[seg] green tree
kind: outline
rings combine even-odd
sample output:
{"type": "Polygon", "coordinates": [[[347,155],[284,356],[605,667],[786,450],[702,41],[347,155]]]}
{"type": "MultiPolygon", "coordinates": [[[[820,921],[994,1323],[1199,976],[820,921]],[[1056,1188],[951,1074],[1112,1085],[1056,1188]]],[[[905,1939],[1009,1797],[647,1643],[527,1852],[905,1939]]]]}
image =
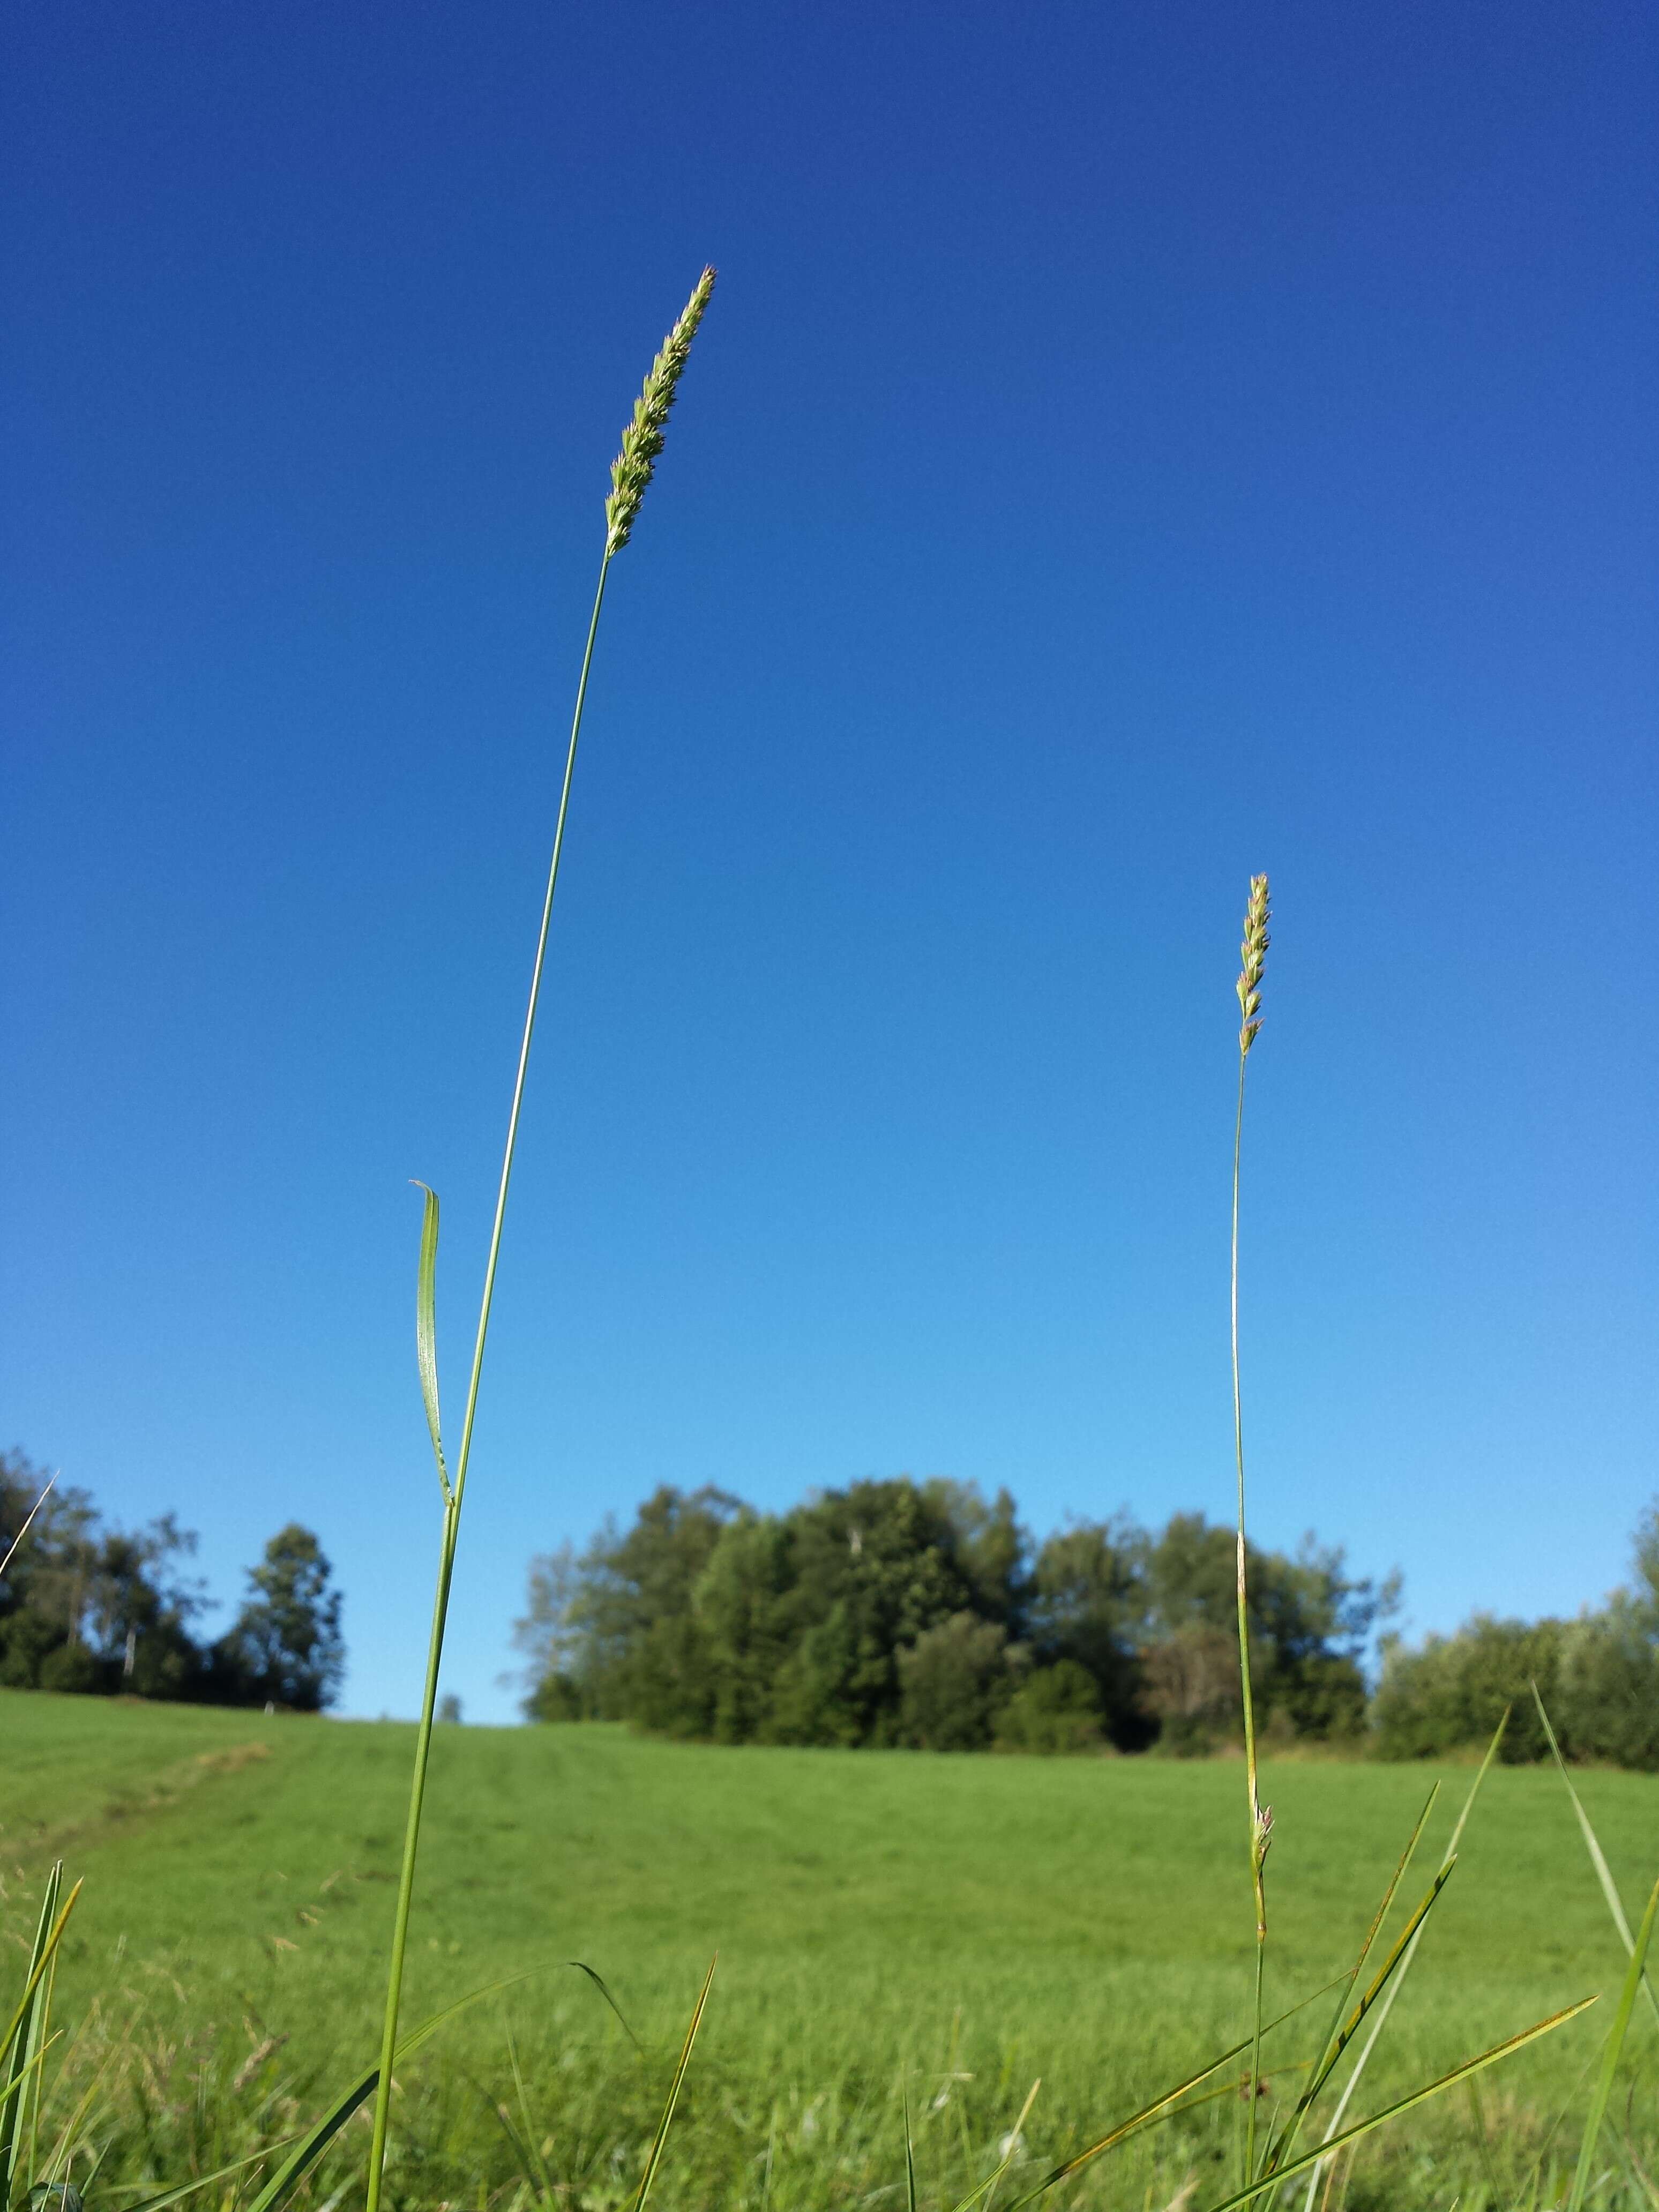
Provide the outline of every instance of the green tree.
{"type": "Polygon", "coordinates": [[[1603,1610],[1564,1626],[1554,1696],[1547,1702],[1559,1735],[1574,1757],[1605,1759],[1624,1767],[1650,1771],[1659,1769],[1659,1649],[1650,1608],[1638,1598],[1623,1591],[1614,1593],[1603,1610]]]}
{"type": "MultiPolygon", "coordinates": [[[[1079,1522],[1049,1536],[1036,1553],[1030,1633],[1034,1650],[1044,1662],[1079,1667],[1095,1686],[1094,1713],[1114,1744],[1126,1750],[1142,1749],[1156,1733],[1157,1722],[1147,1706],[1142,1654],[1147,1627],[1145,1534],[1122,1516],[1112,1521],[1079,1522]]],[[[1033,1695],[1042,1699],[1056,1694],[1053,1685],[1033,1695]]]]}
{"type": "Polygon", "coordinates": [[[776,1684],[772,1732],[778,1741],[891,1744],[901,1738],[898,1653],[953,1613],[972,1608],[973,1585],[958,1557],[958,1531],[949,1498],[900,1480],[860,1482],[810,1500],[787,1515],[793,1582],[787,1607],[796,1635],[776,1684]]]}
{"type": "Polygon", "coordinates": [[[236,1686],[235,1702],[267,1701],[300,1711],[318,1711],[333,1702],[344,1669],[345,1650],[341,1625],[342,1595],[331,1587],[331,1570],[314,1533],[296,1523],[289,1523],[267,1542],[261,1564],[247,1572],[251,1591],[230,1631],[215,1652],[222,1670],[236,1686]]]}
{"type": "Polygon", "coordinates": [[[999,1749],[1044,1755],[1077,1754],[1100,1751],[1104,1746],[1101,1699],[1096,1679],[1079,1662],[1065,1658],[1030,1672],[999,1712],[994,1725],[994,1740],[999,1749]]]}
{"type": "Polygon", "coordinates": [[[595,1718],[598,1706],[591,1687],[578,1673],[584,1655],[584,1637],[572,1613],[580,1585],[580,1570],[573,1546],[567,1540],[555,1552],[532,1559],[529,1571],[526,1612],[514,1626],[512,1642],[526,1660],[523,1678],[528,1691],[522,1707],[526,1718],[534,1721],[574,1721],[595,1718]]]}
{"type": "Polygon", "coordinates": [[[726,1525],[745,1510],[739,1499],[709,1486],[688,1494],[661,1485],[641,1508],[632,1528],[623,1535],[608,1522],[574,1566],[565,1617],[577,1671],[597,1713],[678,1733],[693,1732],[708,1706],[696,1628],[691,1620],[693,1593],[726,1525]]]}
{"type": "MultiPolygon", "coordinates": [[[[206,1668],[206,1656],[191,1633],[191,1624],[206,1607],[199,1583],[181,1573],[179,1563],[194,1556],[198,1540],[194,1533],[181,1529],[169,1513],[138,1532],[107,1531],[93,1548],[78,1639],[101,1660],[106,1686],[132,1695],[159,1699],[187,1699],[202,1693],[206,1668]]],[[[64,1674],[76,1663],[66,1660],[55,1671],[64,1674]]]]}
{"type": "Polygon", "coordinates": [[[1534,1681],[1547,1706],[1554,1707],[1564,1624],[1550,1619],[1531,1623],[1476,1614],[1453,1636],[1431,1636],[1414,1651],[1391,1640],[1385,1645],[1382,1674],[1371,1709],[1374,1746],[1379,1756],[1393,1759],[1435,1756],[1489,1741],[1507,1706],[1510,1716],[1499,1756],[1509,1763],[1523,1763],[1545,1755],[1547,1745],[1531,1697],[1534,1681]]]}
{"type": "Polygon", "coordinates": [[[726,1526],[696,1587],[695,1601],[712,1692],[712,1734],[721,1742],[774,1741],[778,1729],[776,1685],[799,1632],[794,1532],[787,1520],[745,1514],[726,1526]]]}
{"type": "Polygon", "coordinates": [[[1006,1631],[1000,1623],[963,1610],[927,1630],[897,1656],[901,1687],[900,1733],[903,1741],[917,1747],[939,1751],[977,1751],[989,1745],[999,1711],[1014,1692],[1015,1676],[1010,1662],[1006,1631]]]}

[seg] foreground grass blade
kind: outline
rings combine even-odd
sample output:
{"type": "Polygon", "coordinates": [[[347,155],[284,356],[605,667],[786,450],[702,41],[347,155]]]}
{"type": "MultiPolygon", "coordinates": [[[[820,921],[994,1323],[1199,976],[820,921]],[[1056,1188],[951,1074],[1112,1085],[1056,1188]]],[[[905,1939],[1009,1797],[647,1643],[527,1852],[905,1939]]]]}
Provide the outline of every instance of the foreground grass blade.
{"type": "MultiPolygon", "coordinates": [[[[1309,2083],[1270,2150],[1262,2170],[1273,2172],[1289,2154],[1308,2112],[1369,2005],[1364,2004],[1345,2032],[1343,2022],[1347,2002],[1367,1962],[1400,1887],[1410,1866],[1441,1786],[1435,1783],[1370,1925],[1353,1966],[1345,1980],[1325,2045],[1311,2073],[1309,2083]]],[[[1421,1926],[1421,1912],[1414,1925],[1421,1926]]]]}
{"type": "Polygon", "coordinates": [[[1592,2098],[1568,2206],[1568,2212],[1581,2212],[1589,2185],[1596,2146],[1638,1993],[1643,1981],[1645,1962],[1659,1905],[1659,1884],[1655,1883],[1629,1960],[1617,2012],[1608,2036],[1592,2098]]]}
{"type": "MultiPolygon", "coordinates": [[[[378,2063],[359,2077],[294,2148],[289,2156],[247,2207],[246,2212],[276,2212],[302,2179],[335,2136],[379,2086],[381,2070],[378,2063]]],[[[434,2014],[398,2041],[393,2063],[401,2063],[425,2044],[442,2025],[481,2000],[530,1977],[522,1972],[477,1989],[434,2014]]],[[[130,2212],[154,2212],[153,2205],[130,2209],[130,2212]]]]}
{"type": "Polygon", "coordinates": [[[418,1371],[424,1409],[445,1504],[453,1504],[453,1493],[442,1444],[436,1353],[435,1318],[435,1269],[439,1236],[440,1208],[436,1194],[427,1184],[416,1182],[424,1194],[423,1213],[417,1276],[416,1333],[418,1371]]]}
{"type": "MultiPolygon", "coordinates": [[[[1252,2048],[1256,2038],[1253,2032],[1191,2076],[1120,2124],[1101,2139],[1050,2171],[1040,2182],[1008,2208],[1008,2212],[1021,2212],[1046,2192],[1142,2129],[1170,2116],[1179,2100],[1252,2048]]],[[[1327,1984],[1263,2027],[1261,2033],[1265,2037],[1329,1991],[1333,1984],[1327,1984]]]]}
{"type": "MultiPolygon", "coordinates": [[[[526,2182],[543,2202],[551,2206],[559,2192],[538,2144],[538,2136],[513,2027],[508,2020],[504,2025],[522,2132],[513,2125],[504,2107],[485,2086],[463,2068],[462,2074],[506,2138],[526,2182]]],[[[602,1978],[584,1962],[570,1959],[562,1963],[586,1977],[597,1989],[637,2051],[643,2048],[602,1978]]]]}
{"type": "Polygon", "coordinates": [[[1231,2212],[1301,2172],[1314,2168],[1370,2133],[1461,2083],[1577,2016],[1600,1999],[1593,1994],[1454,2069],[1428,2085],[1290,2161],[1276,2174],[1264,2174],[1210,2208],[1210,2212],[1231,2212]]]}
{"type": "Polygon", "coordinates": [[[1310,2101],[1330,2074],[1358,2029],[1389,1985],[1449,1879],[1455,1864],[1454,1860],[1438,1870],[1429,1889],[1401,1932],[1379,1972],[1364,1994],[1336,2040],[1334,2047],[1319,2071],[1309,2094],[1310,2101]]]}
{"type": "Polygon", "coordinates": [[[41,1972],[61,1892],[64,1864],[55,1861],[46,1878],[29,1965],[28,1980],[33,1994],[27,1998],[22,2034],[14,2033],[9,2058],[3,2114],[0,2118],[0,2203],[9,2204],[17,2190],[22,2143],[25,2075],[41,2054],[48,1983],[41,1972]]]}
{"type": "Polygon", "coordinates": [[[11,2018],[0,2045],[0,2060],[9,2061],[21,2030],[31,2016],[37,1992],[58,1948],[66,1925],[80,1894],[83,1882],[77,1881],[58,1912],[43,1943],[38,1937],[21,2001],[11,2018]]]}
{"type": "MultiPolygon", "coordinates": [[[[1568,1795],[1613,1920],[1628,1955],[1634,1949],[1632,1935],[1607,1862],[1572,1782],[1548,1715],[1534,1680],[1530,1686],[1555,1765],[1568,1795]]],[[[1656,2023],[1659,2025],[1659,2002],[1644,1973],[1642,1986],[1656,2023]]]]}
{"type": "Polygon", "coordinates": [[[23,1522],[11,1545],[0,1562],[0,1576],[3,1575],[23,1540],[32,1522],[54,1487],[58,1476],[56,1471],[48,1480],[23,1522]]]}
{"type": "Polygon", "coordinates": [[[1006,2148],[999,2164],[990,2175],[954,2209],[954,2212],[969,2212],[969,2209],[983,2199],[987,2212],[991,2212],[996,2189],[1006,2174],[1018,2149],[1024,2126],[1041,2087],[1041,2076],[1032,2084],[1012,2129],[1006,2136],[1006,2148]]]}
{"type": "Polygon", "coordinates": [[[647,2159],[634,2203],[634,2212],[642,2212],[659,2164],[706,2004],[718,1960],[717,1953],[708,1971],[686,2034],[663,2112],[647,2159]]]}
{"type": "MultiPolygon", "coordinates": [[[[1422,1932],[1420,1926],[1401,1960],[1401,1966],[1378,2008],[1368,2038],[1342,2091],[1325,2136],[1327,2145],[1335,2136],[1411,1966],[1422,1932]]],[[[1455,1862],[1464,1829],[1482,1785],[1498,1754],[1510,1715],[1510,1707],[1506,1705],[1461,1810],[1442,1862],[1443,1869],[1455,1862]]],[[[1303,2212],[1312,2212],[1321,2168],[1316,2164],[1310,2174],[1303,2212]]]]}
{"type": "Polygon", "coordinates": [[[643,2046],[604,1979],[594,1969],[581,1960],[572,1959],[563,1963],[586,1978],[597,1990],[626,2034],[636,2051],[642,2051],[643,2046]]]}
{"type": "MultiPolygon", "coordinates": [[[[287,2138],[248,2154],[212,2173],[190,2180],[123,2208],[123,2212],[161,2212],[198,2191],[232,2178],[283,2148],[295,2138],[287,2138]]],[[[91,2176],[80,2187],[83,2198],[88,2191],[91,2176]]]]}
{"type": "Polygon", "coordinates": [[[908,2082],[902,2084],[906,2174],[907,2212],[917,2212],[916,2184],[913,2136],[908,2093],[908,2082]]]}

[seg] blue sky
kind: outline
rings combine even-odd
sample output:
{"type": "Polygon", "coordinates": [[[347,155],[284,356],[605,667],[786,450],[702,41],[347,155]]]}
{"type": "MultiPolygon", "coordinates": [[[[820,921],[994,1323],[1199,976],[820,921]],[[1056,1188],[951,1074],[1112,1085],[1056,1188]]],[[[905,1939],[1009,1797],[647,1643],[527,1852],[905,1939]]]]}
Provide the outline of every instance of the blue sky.
{"type": "Polygon", "coordinates": [[[1401,1566],[1413,1631],[1489,1608],[1571,1611],[1620,1578],[1633,1519],[1657,1490],[1655,1316],[1655,17],[1641,5],[949,5],[106,4],[14,9],[0,79],[0,246],[15,319],[0,364],[4,947],[0,1430],[128,1522],[177,1509],[222,1598],[283,1520],[315,1525],[346,1589],[352,1712],[412,1709],[437,1528],[411,1347],[418,1175],[445,1200],[440,1321],[450,1401],[458,1401],[609,462],[641,374],[706,258],[722,272],[639,530],[612,571],[486,1375],[447,1675],[474,1719],[511,1716],[507,1638],[529,1556],[673,1480],[784,1504],[811,1486],[908,1470],[1010,1486],[1038,1529],[1073,1513],[1231,1509],[1225,1231],[1239,915],[1249,872],[1272,872],[1277,915],[1247,1133],[1243,1334],[1256,1531],[1283,1543],[1312,1525],[1368,1571],[1401,1566]]]}

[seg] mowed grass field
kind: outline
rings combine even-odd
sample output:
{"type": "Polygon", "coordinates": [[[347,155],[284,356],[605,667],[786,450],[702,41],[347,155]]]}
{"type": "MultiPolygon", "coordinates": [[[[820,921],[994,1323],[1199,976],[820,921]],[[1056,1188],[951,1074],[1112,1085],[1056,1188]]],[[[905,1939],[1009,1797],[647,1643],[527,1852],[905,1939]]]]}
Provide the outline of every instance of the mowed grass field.
{"type": "MultiPolygon", "coordinates": [[[[1252,1947],[1237,1763],[1005,1759],[676,1746],[579,1727],[442,1730],[435,1755],[410,1967],[411,2021],[488,1982],[529,1974],[451,2024],[404,2078],[392,2171],[398,2203],[626,2203],[702,1974],[717,1949],[720,1963],[661,2191],[664,2203],[902,2203],[902,2081],[914,2110],[922,2197],[945,2203],[986,2173],[1033,2080],[1042,2080],[1019,2155],[1031,2178],[1245,2033],[1252,1947]],[[602,1974],[643,2048],[635,2049],[570,1959],[602,1974]]],[[[81,2033],[66,2061],[66,2094],[104,2069],[88,2132],[114,2139],[104,2179],[184,2179],[297,2124],[372,2057],[413,1734],[408,1726],[320,1721],[1,1692],[6,1930],[21,1945],[40,1875],[54,1854],[86,1882],[58,1989],[58,2019],[81,2033]]],[[[1357,2109],[1364,2110],[1590,1990],[1616,1991],[1624,1961],[1559,1778],[1545,1770],[1494,1770],[1357,2109]]],[[[1310,1995],[1350,1960],[1432,1781],[1431,1770],[1297,1760],[1266,1767],[1276,1832],[1269,1868],[1271,2010],[1310,1995]]],[[[1533,2165],[1576,2148],[1550,2124],[1582,2095],[1608,2008],[1603,2005],[1448,2106],[1357,2160],[1348,2203],[1515,2202],[1533,2165]]],[[[1224,2193],[1242,2101],[1231,2090],[1067,2188],[1070,2203],[1160,2204],[1195,2175],[1199,2203],[1224,2193]]],[[[1578,1778],[1634,1922],[1659,1864],[1659,1779],[1595,1771],[1578,1778]]],[[[1450,1767],[1409,1893],[1421,1894],[1473,1776],[1450,1767]]],[[[1652,2034],[1638,2021],[1630,2122],[1638,2148],[1651,2142],[1652,2034]]],[[[323,2166],[313,2198],[350,2202],[363,2151],[354,2128],[323,2166]]],[[[1323,2033],[1322,2005],[1296,2023],[1299,2047],[1323,2033]]]]}

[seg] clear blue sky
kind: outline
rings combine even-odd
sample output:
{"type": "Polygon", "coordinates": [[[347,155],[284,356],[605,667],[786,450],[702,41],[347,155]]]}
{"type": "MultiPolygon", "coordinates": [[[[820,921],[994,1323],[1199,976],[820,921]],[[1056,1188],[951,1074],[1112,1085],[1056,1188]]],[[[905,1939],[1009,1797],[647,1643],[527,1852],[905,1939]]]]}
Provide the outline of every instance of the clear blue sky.
{"type": "Polygon", "coordinates": [[[0,232],[11,327],[0,360],[4,1088],[0,1430],[129,1522],[176,1508],[222,1599],[283,1520],[314,1524],[347,1591],[350,1711],[412,1709],[437,1525],[411,1348],[418,1176],[446,1202],[440,1314],[449,1400],[458,1401],[608,465],[641,374],[705,258],[722,272],[639,531],[612,574],[485,1383],[447,1678],[475,1719],[512,1713],[500,1674],[529,1556],[670,1482],[719,1481],[769,1505],[860,1475],[934,1472],[1014,1489],[1027,1517],[1231,1506],[1225,1237],[1239,915],[1249,872],[1272,871],[1277,915],[1247,1138],[1244,1335],[1257,1533],[1285,1543],[1311,1524],[1368,1571],[1402,1567],[1413,1630],[1488,1608],[1571,1611],[1617,1580],[1656,1462],[1656,246],[1659,21],[1646,4],[891,4],[574,6],[25,0],[8,14],[0,80],[0,232]]]}

